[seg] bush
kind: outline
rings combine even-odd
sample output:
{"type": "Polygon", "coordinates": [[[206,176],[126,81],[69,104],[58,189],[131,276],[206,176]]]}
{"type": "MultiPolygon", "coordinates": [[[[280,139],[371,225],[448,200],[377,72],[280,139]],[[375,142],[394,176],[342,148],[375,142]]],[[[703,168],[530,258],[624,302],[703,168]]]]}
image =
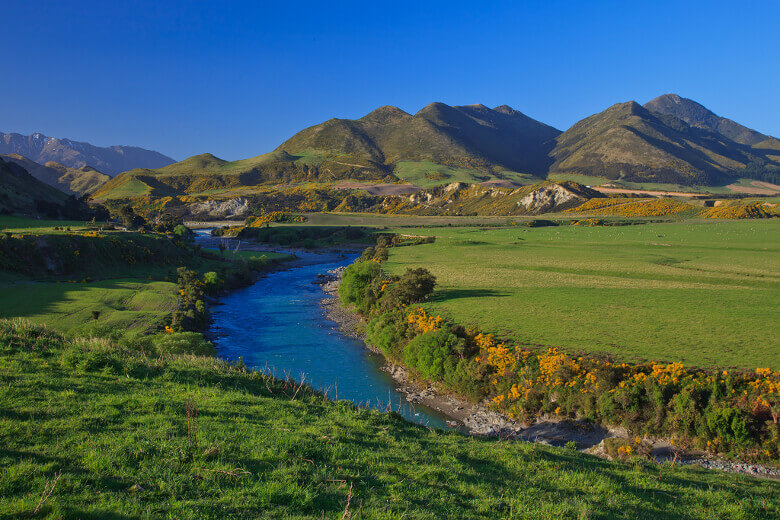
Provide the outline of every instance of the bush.
{"type": "Polygon", "coordinates": [[[405,273],[393,284],[389,288],[382,296],[382,308],[387,309],[392,309],[423,301],[434,289],[436,282],[436,278],[426,268],[419,268],[415,269],[407,269],[405,273]]]}
{"type": "Polygon", "coordinates": [[[707,425],[713,437],[721,442],[740,447],[749,444],[751,438],[750,417],[741,410],[733,408],[724,407],[722,408],[715,408],[708,412],[706,416],[707,425]]]}
{"type": "Polygon", "coordinates": [[[399,361],[402,353],[401,351],[405,336],[405,324],[402,313],[397,312],[387,312],[369,321],[366,331],[367,333],[367,343],[381,350],[387,358],[395,361],[399,361]]]}
{"type": "Polygon", "coordinates": [[[380,271],[380,266],[377,262],[371,261],[360,261],[352,264],[344,270],[339,288],[339,297],[344,305],[354,304],[362,313],[366,314],[374,302],[375,298],[370,290],[372,283],[379,277],[380,271]]]}
{"type": "Polygon", "coordinates": [[[204,274],[203,277],[203,283],[204,287],[207,292],[216,292],[220,290],[224,287],[224,282],[216,272],[211,271],[204,274]]]}

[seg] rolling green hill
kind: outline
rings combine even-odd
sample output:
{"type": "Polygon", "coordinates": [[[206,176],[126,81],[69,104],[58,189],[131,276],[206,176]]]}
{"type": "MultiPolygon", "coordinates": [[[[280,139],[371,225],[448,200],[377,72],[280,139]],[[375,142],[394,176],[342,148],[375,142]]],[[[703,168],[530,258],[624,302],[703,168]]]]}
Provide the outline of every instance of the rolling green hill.
{"type": "Polygon", "coordinates": [[[89,166],[83,166],[79,168],[71,168],[54,161],[49,161],[44,166],[18,154],[10,154],[2,157],[5,161],[15,163],[22,167],[31,175],[40,181],[68,194],[84,195],[92,192],[110,179],[110,177],[89,166]]]}

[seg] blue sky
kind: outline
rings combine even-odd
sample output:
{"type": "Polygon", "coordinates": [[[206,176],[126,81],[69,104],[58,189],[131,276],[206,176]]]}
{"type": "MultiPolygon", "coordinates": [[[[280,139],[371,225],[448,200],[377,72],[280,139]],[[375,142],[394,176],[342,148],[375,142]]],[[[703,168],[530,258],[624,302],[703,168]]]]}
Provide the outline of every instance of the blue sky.
{"type": "Polygon", "coordinates": [[[762,132],[780,136],[780,32],[780,1],[638,2],[458,2],[168,2],[162,0],[151,2],[6,2],[0,8],[0,29],[3,35],[0,132],[34,132],[92,142],[97,145],[130,144],[158,150],[179,160],[206,151],[227,159],[245,158],[270,151],[298,130],[332,117],[356,118],[381,105],[396,105],[412,114],[433,100],[454,104],[509,105],[537,119],[562,129],[615,103],[633,99],[641,103],[670,91],[696,100],[718,113],[762,132]]]}

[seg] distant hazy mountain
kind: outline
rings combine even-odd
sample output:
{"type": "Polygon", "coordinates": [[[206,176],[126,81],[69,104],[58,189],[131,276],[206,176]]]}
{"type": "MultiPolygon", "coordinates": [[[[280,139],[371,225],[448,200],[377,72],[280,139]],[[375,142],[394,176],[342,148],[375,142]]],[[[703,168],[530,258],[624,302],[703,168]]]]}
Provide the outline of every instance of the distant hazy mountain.
{"type": "Polygon", "coordinates": [[[643,106],[654,113],[670,115],[682,120],[693,127],[709,130],[723,135],[735,142],[751,146],[766,140],[770,137],[739,124],[729,119],[719,116],[700,104],[690,99],[684,98],[674,94],[666,94],[653,99],[643,106]]]}
{"type": "Polygon", "coordinates": [[[0,154],[18,154],[40,164],[44,164],[50,161],[54,161],[70,168],[81,168],[85,166],[91,167],[110,176],[136,168],[158,168],[174,163],[173,159],[157,152],[131,146],[122,146],[98,147],[88,143],[48,137],[40,133],[36,133],[26,136],[15,133],[0,133],[0,154]]]}
{"type": "Polygon", "coordinates": [[[425,161],[443,165],[497,171],[504,170],[543,175],[550,161],[548,155],[554,145],[553,138],[560,134],[559,130],[537,121],[505,105],[491,109],[483,105],[451,106],[441,103],[430,103],[413,116],[393,106],[382,107],[357,120],[332,119],[301,131],[277,148],[292,154],[317,150],[333,155],[351,156],[393,169],[399,162],[408,161],[416,162],[425,161]]]}
{"type": "Polygon", "coordinates": [[[556,146],[552,154],[555,160],[550,171],[558,173],[577,173],[631,181],[691,184],[709,184],[740,172],[749,164],[767,160],[767,156],[764,152],[736,142],[722,134],[703,127],[694,127],[675,116],[651,111],[633,101],[614,105],[606,110],[580,121],[558,137],[556,146]]]}
{"type": "Polygon", "coordinates": [[[68,194],[74,194],[78,196],[90,193],[109,180],[109,176],[105,175],[89,166],[84,166],[80,168],[69,168],[57,162],[49,161],[44,166],[17,154],[10,154],[1,156],[7,162],[15,163],[22,167],[31,175],[37,179],[68,194]]]}
{"type": "Polygon", "coordinates": [[[65,193],[46,184],[34,178],[22,167],[12,162],[7,162],[0,157],[0,214],[12,214],[17,213],[29,215],[39,215],[41,203],[63,205],[68,197],[65,193]]]}

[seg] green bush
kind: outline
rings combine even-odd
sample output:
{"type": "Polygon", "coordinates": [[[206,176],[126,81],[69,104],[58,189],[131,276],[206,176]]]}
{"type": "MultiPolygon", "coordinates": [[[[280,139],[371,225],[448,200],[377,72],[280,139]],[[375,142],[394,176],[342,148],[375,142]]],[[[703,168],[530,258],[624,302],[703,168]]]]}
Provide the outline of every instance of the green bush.
{"type": "Polygon", "coordinates": [[[394,361],[399,361],[401,356],[401,349],[406,339],[404,339],[406,328],[403,318],[403,314],[399,312],[386,312],[370,320],[367,325],[367,343],[377,348],[381,349],[385,356],[394,361]]]}
{"type": "Polygon", "coordinates": [[[371,287],[372,283],[379,278],[380,270],[380,264],[373,261],[359,261],[352,264],[344,270],[339,288],[339,295],[342,303],[346,305],[353,304],[363,313],[367,313],[375,300],[371,287]]]}
{"type": "Polygon", "coordinates": [[[203,277],[203,283],[204,287],[207,292],[215,292],[221,290],[224,286],[224,282],[216,272],[212,271],[204,274],[203,277]]]}
{"type": "Polygon", "coordinates": [[[751,438],[750,417],[741,410],[727,407],[709,409],[706,415],[707,426],[714,437],[722,442],[738,447],[746,445],[750,443],[751,438]]]}

